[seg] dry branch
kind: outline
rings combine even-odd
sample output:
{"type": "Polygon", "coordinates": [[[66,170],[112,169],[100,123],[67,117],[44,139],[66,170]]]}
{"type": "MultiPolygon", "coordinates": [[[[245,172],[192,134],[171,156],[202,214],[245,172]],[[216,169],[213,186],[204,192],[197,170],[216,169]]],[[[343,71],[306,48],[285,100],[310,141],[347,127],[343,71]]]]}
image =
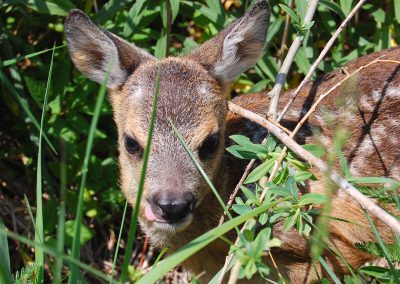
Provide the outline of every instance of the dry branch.
{"type": "MultiPolygon", "coordinates": [[[[303,40],[301,35],[297,35],[294,40],[277,75],[275,84],[272,90],[268,94],[271,100],[268,112],[268,116],[272,118],[272,119],[276,119],[279,99],[280,94],[284,85],[286,81],[287,75],[294,60],[296,54],[301,45],[303,40]]],[[[304,24],[311,22],[316,10],[318,4],[318,0],[311,0],[310,4],[307,10],[307,12],[304,18],[304,24]]]]}
{"type": "Polygon", "coordinates": [[[314,73],[316,69],[327,53],[330,49],[337,38],[358,10],[359,10],[366,0],[360,0],[335,32],[319,55],[316,61],[314,62],[306,76],[302,81],[295,91],[291,94],[291,98],[285,106],[279,116],[277,120],[279,122],[285,114],[290,106],[293,102],[304,86],[309,80],[314,73]]]}

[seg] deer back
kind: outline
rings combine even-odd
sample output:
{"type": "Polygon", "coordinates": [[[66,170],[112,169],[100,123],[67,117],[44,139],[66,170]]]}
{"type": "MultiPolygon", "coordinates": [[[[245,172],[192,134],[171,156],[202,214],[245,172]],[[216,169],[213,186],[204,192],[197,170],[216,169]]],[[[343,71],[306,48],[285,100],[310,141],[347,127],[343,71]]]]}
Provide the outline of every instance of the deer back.
{"type": "MultiPolygon", "coordinates": [[[[396,47],[361,57],[346,64],[344,70],[338,70],[321,76],[317,79],[306,84],[280,123],[291,131],[320,96],[333,89],[322,101],[295,138],[300,143],[320,143],[329,150],[333,147],[333,136],[339,127],[345,128],[350,133],[343,149],[352,176],[385,176],[400,180],[400,149],[398,145],[400,138],[400,60],[400,48],[396,47]],[[351,74],[360,68],[362,69],[345,80],[347,74],[351,74]],[[368,66],[373,60],[379,60],[368,66]]],[[[353,222],[358,225],[340,221],[330,221],[330,240],[335,247],[353,267],[358,267],[373,258],[371,255],[363,253],[354,248],[354,244],[358,242],[376,241],[364,214],[359,205],[339,189],[333,196],[331,216],[353,222]]],[[[283,234],[278,225],[276,233],[283,242],[282,247],[273,251],[275,258],[283,272],[293,283],[308,282],[316,278],[307,242],[293,230],[283,234]]],[[[253,123],[232,113],[228,113],[227,123],[228,135],[240,133],[250,136],[254,141],[259,142],[265,137],[266,131],[253,123]]],[[[234,98],[233,102],[245,108],[265,116],[268,110],[269,100],[266,92],[244,95],[234,98]]],[[[337,275],[342,275],[348,271],[341,261],[327,251],[325,257],[337,275]]],[[[374,219],[375,224],[384,240],[388,242],[394,241],[390,230],[378,220],[374,219]]],[[[323,179],[309,183],[303,192],[325,192],[323,179]]],[[[283,93],[280,99],[280,112],[289,100],[292,90],[283,93]]],[[[319,272],[324,274],[324,269],[319,268],[319,272]]],[[[320,173],[315,174],[321,178],[320,173]]],[[[339,170],[339,164],[335,167],[339,170]]]]}

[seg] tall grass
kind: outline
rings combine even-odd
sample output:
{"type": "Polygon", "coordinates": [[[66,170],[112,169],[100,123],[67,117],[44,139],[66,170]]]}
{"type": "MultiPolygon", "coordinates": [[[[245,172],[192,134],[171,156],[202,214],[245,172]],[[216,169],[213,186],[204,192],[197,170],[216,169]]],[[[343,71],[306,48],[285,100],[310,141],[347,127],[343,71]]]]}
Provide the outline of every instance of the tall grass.
{"type": "MultiPolygon", "coordinates": [[[[90,156],[93,145],[94,138],[97,125],[101,111],[101,108],[103,104],[106,91],[106,86],[109,76],[109,71],[107,71],[97,97],[94,111],[89,131],[88,136],[84,160],[81,173],[82,175],[79,191],[77,208],[75,222],[74,231],[74,235],[72,247],[72,257],[76,259],[80,259],[80,251],[81,229],[83,210],[83,196],[85,188],[90,156]]],[[[77,283],[78,277],[78,270],[76,265],[72,264],[70,267],[71,271],[68,281],[69,284],[73,284],[77,283]]],[[[107,70],[110,70],[112,64],[112,61],[110,65],[107,70]]]]}
{"type": "Polygon", "coordinates": [[[147,167],[151,145],[153,135],[154,127],[157,111],[157,107],[159,91],[160,77],[161,70],[162,66],[159,64],[157,70],[157,75],[154,89],[152,110],[150,118],[146,146],[144,150],[141,170],[139,182],[136,197],[136,202],[130,223],[126,249],[125,248],[124,260],[122,266],[122,270],[120,279],[120,283],[125,283],[127,276],[128,272],[128,268],[132,254],[134,238],[136,235],[138,216],[140,208],[142,194],[146,175],[147,167]]]}
{"type": "MultiPolygon", "coordinates": [[[[61,34],[47,28],[56,23],[60,24],[69,9],[77,6],[87,11],[92,11],[90,16],[110,27],[130,41],[137,41],[139,45],[155,53],[160,59],[166,55],[187,52],[212,36],[229,22],[237,18],[251,1],[239,1],[243,6],[226,11],[220,1],[209,0],[201,1],[109,1],[103,2],[70,0],[51,3],[44,1],[3,1],[0,27],[4,32],[1,36],[2,42],[12,53],[5,51],[4,57],[9,58],[22,51],[29,54],[0,62],[0,80],[4,94],[10,94],[10,100],[5,95],[7,105],[11,105],[14,99],[23,112],[16,128],[27,132],[30,137],[38,135],[39,141],[26,139],[31,144],[21,144],[22,139],[15,137],[19,148],[16,152],[28,156],[38,148],[36,175],[36,222],[33,222],[35,241],[9,231],[0,223],[0,283],[13,283],[11,272],[17,267],[10,260],[8,238],[35,248],[35,261],[43,267],[46,255],[54,258],[54,268],[52,261],[48,262],[52,268],[55,283],[63,283],[63,271],[70,267],[69,283],[76,283],[79,279],[79,269],[90,273],[102,281],[117,283],[113,278],[118,262],[118,256],[128,205],[126,200],[113,261],[111,277],[80,261],[81,226],[84,213],[84,193],[92,171],[93,175],[100,169],[89,167],[90,158],[100,158],[92,153],[96,129],[105,95],[105,81],[98,93],[89,131],[66,143],[73,144],[87,138],[80,183],[73,180],[67,180],[67,176],[79,176],[68,163],[71,157],[80,156],[80,152],[72,147],[71,152],[66,153],[67,146],[60,149],[60,176],[45,170],[54,165],[43,163],[47,144],[50,156],[58,152],[53,144],[62,134],[56,131],[49,133],[46,127],[58,130],[57,123],[64,119],[80,118],[82,114],[71,105],[88,106],[91,102],[85,97],[79,102],[69,99],[78,92],[86,93],[93,87],[74,72],[74,78],[64,84],[61,91],[54,92],[58,97],[52,96],[52,84],[66,74],[72,74],[72,67],[68,64],[63,43],[48,49],[54,38],[61,39],[61,34]],[[44,242],[48,236],[44,235],[44,217],[49,213],[44,210],[42,200],[44,179],[49,175],[49,188],[54,189],[50,184],[59,178],[60,192],[55,249],[44,242]],[[71,255],[64,255],[65,220],[68,215],[67,197],[73,192],[67,186],[79,184],[73,241],[71,255]],[[40,121],[36,118],[41,111],[35,109],[33,90],[27,87],[26,79],[33,76],[46,83],[40,121]],[[52,114],[48,124],[44,123],[48,106],[58,100],[62,101],[60,114],[52,114]],[[45,36],[32,43],[25,43],[25,38],[34,37],[36,33],[45,36]],[[52,52],[49,70],[45,70],[48,60],[45,53],[52,52]],[[187,30],[201,31],[201,38],[196,33],[188,35],[187,30]],[[24,30],[31,19],[33,24],[28,28],[29,34],[24,30]],[[29,63],[32,59],[32,65],[25,70],[22,66],[29,63]],[[46,33],[38,31],[44,24],[46,33]],[[24,87],[27,91],[31,96],[24,96],[24,87]],[[19,19],[14,16],[27,15],[19,19]],[[19,81],[14,74],[20,75],[19,81]]],[[[321,67],[321,71],[328,71],[360,55],[398,43],[399,29],[395,23],[400,21],[400,6],[397,0],[389,3],[372,3],[360,14],[368,16],[371,23],[356,23],[341,36],[339,45],[333,50],[329,60],[321,67]],[[395,10],[387,12],[387,6],[395,10]]],[[[210,187],[230,219],[227,223],[206,233],[194,240],[166,259],[158,262],[165,249],[149,272],[139,282],[148,283],[158,280],[165,273],[228,231],[270,207],[265,205],[233,219],[215,188],[173,124],[171,123],[183,146],[210,187]]],[[[291,85],[298,83],[298,74],[306,73],[311,61],[318,53],[317,47],[324,43],[335,28],[335,24],[348,13],[355,1],[343,0],[339,1],[320,1],[319,12],[317,16],[318,29],[311,30],[312,34],[306,41],[304,47],[297,56],[291,85]]],[[[253,72],[242,75],[234,85],[242,92],[263,90],[267,84],[272,85],[278,70],[275,58],[283,31],[284,16],[278,8],[278,1],[271,0],[273,11],[267,42],[268,52],[257,64],[253,72]]],[[[130,223],[121,276],[119,282],[125,282],[137,229],[137,220],[143,188],[147,162],[151,144],[158,93],[159,76],[158,74],[152,112],[136,202],[130,223]]],[[[350,177],[350,169],[343,167],[345,174],[349,181],[356,183],[371,182],[380,183],[393,182],[387,179],[350,177]]],[[[398,273],[389,257],[385,245],[372,221],[370,225],[376,235],[378,243],[388,260],[392,274],[396,278],[398,273]]],[[[340,280],[320,256],[320,262],[335,283],[340,280]]],[[[314,240],[318,250],[330,249],[330,245],[315,236],[314,240]]],[[[326,228],[311,224],[322,235],[326,235],[326,228]]],[[[109,205],[98,199],[101,210],[109,205]]],[[[27,165],[25,170],[34,174],[33,166],[27,165]]],[[[400,209],[399,197],[395,191],[395,199],[400,209]]],[[[342,166],[346,166],[343,154],[340,158],[342,166]]],[[[289,26],[289,32],[295,35],[297,31],[289,26]]],[[[27,201],[28,214],[34,216],[27,201]]],[[[305,1],[296,1],[300,7],[305,1]]],[[[96,194],[104,189],[95,188],[96,194]]],[[[11,111],[4,116],[14,116],[11,111]]],[[[1,164],[0,171],[7,167],[1,164]]],[[[349,265],[338,254],[344,264],[349,265]]]]}
{"type": "Polygon", "coordinates": [[[11,284],[12,282],[12,278],[10,264],[9,248],[8,243],[7,236],[1,233],[5,230],[3,221],[0,217],[0,283],[11,284]]]}
{"type": "MultiPolygon", "coordinates": [[[[40,125],[39,142],[38,149],[37,166],[36,189],[36,210],[35,243],[39,243],[43,245],[44,236],[43,229],[43,204],[42,200],[43,196],[42,181],[42,143],[43,131],[44,119],[46,111],[49,89],[51,81],[53,64],[54,58],[55,45],[54,43],[52,54],[46,87],[43,105],[40,125]]],[[[44,253],[41,246],[35,246],[35,262],[43,271],[44,267],[44,253]]]]}

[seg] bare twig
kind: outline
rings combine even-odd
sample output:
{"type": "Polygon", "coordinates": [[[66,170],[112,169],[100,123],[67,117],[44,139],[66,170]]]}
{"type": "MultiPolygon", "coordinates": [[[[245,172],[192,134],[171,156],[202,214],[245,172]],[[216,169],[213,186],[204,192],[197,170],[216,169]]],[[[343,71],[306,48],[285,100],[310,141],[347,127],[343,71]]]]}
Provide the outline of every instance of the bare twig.
{"type": "Polygon", "coordinates": [[[335,32],[324,48],[321,52],[316,61],[314,62],[306,76],[300,84],[296,89],[291,95],[291,98],[282,111],[279,116],[277,120],[279,122],[285,114],[290,106],[293,102],[300,91],[309,80],[314,73],[316,69],[327,53],[328,52],[339,35],[343,30],[354,15],[361,7],[367,0],[360,0],[335,32]]]}
{"type": "Polygon", "coordinates": [[[228,107],[230,111],[259,124],[268,129],[268,131],[276,137],[290,149],[296,153],[300,157],[311,164],[325,174],[336,184],[350,196],[359,203],[361,207],[372,213],[376,217],[383,222],[400,236],[400,222],[394,217],[388,213],[372,201],[372,200],[361,193],[352,185],[334,171],[329,169],[327,164],[322,160],[317,158],[298,144],[279,128],[261,116],[228,101],[228,107]]]}
{"type": "MultiPolygon", "coordinates": [[[[288,52],[276,78],[275,84],[272,90],[268,94],[271,100],[268,112],[268,116],[276,120],[279,98],[280,94],[282,90],[283,86],[286,81],[287,75],[292,64],[294,60],[296,54],[301,45],[302,41],[302,37],[299,35],[297,35],[294,40],[288,52]]],[[[310,23],[314,15],[318,2],[318,0],[311,0],[310,5],[304,18],[304,24],[310,23]]]]}
{"type": "MultiPolygon", "coordinates": [[[[246,168],[240,180],[236,186],[233,192],[230,196],[229,200],[226,206],[227,210],[231,207],[234,200],[241,186],[252,168],[255,162],[255,159],[252,159],[246,167],[246,168]]],[[[226,212],[228,211],[224,211],[224,212],[220,219],[219,224],[220,225],[223,223],[226,216],[226,212]]]]}

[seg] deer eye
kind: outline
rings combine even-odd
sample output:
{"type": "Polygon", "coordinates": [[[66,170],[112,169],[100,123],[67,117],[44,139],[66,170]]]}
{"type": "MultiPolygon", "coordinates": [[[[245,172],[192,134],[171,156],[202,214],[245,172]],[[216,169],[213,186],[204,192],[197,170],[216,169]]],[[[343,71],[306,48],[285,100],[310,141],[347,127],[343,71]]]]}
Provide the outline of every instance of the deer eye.
{"type": "Polygon", "coordinates": [[[219,138],[219,133],[215,133],[207,137],[204,141],[202,145],[199,149],[199,156],[202,160],[211,158],[218,148],[220,139],[219,138]]]}
{"type": "Polygon", "coordinates": [[[125,135],[124,140],[124,144],[126,149],[129,154],[134,155],[138,155],[141,157],[143,153],[143,149],[136,140],[129,136],[125,135]]]}

